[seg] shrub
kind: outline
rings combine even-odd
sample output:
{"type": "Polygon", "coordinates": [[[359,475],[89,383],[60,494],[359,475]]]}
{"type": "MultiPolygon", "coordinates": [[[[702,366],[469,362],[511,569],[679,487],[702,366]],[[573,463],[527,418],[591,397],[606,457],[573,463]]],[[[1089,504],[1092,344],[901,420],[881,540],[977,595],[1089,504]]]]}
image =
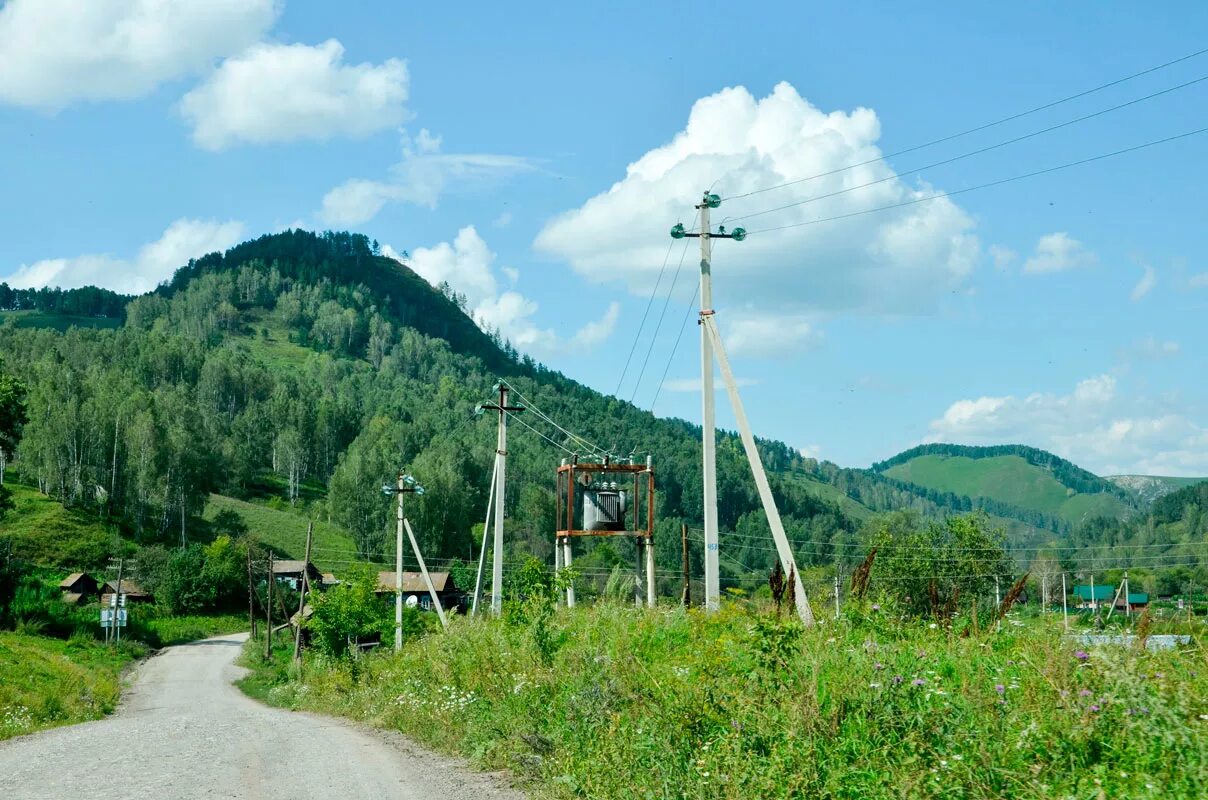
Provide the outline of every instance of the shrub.
{"type": "MultiPolygon", "coordinates": [[[[341,584],[319,596],[313,602],[314,614],[305,625],[313,633],[315,645],[326,654],[337,657],[347,655],[351,642],[385,638],[392,633],[393,624],[389,607],[376,595],[377,575],[371,566],[358,565],[341,584]]],[[[423,632],[423,626],[418,609],[404,609],[403,629],[405,637],[423,632]]]]}

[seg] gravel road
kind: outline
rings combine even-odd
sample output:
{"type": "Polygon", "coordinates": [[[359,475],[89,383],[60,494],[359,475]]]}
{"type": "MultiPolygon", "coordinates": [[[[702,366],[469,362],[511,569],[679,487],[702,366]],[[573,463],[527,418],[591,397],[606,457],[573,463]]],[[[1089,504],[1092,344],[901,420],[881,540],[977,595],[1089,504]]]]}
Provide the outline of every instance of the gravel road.
{"type": "Polygon", "coordinates": [[[520,800],[524,795],[507,787],[497,776],[475,773],[459,762],[430,753],[403,739],[323,716],[272,709],[247,698],[231,684],[243,671],[233,663],[247,634],[215,638],[170,648],[142,664],[117,713],[105,719],[0,742],[0,799],[60,800],[73,797],[102,797],[117,800],[170,800],[194,798],[305,798],[340,799],[443,798],[450,800],[496,798],[520,800]]]}

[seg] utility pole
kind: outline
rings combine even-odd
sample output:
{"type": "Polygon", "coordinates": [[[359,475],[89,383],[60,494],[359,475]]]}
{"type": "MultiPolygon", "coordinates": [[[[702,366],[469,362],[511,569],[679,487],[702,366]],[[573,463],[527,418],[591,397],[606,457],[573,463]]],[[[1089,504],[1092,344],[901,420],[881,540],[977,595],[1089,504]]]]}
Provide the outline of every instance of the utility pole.
{"type": "Polygon", "coordinates": [[[419,567],[435,609],[443,628],[447,630],[448,622],[438,595],[424,561],[416,538],[408,520],[403,521],[419,567]]]}
{"type": "Polygon", "coordinates": [[[400,653],[402,646],[403,588],[403,541],[405,520],[404,516],[403,499],[405,494],[412,493],[420,496],[424,495],[424,488],[417,483],[415,479],[401,470],[398,474],[397,485],[393,487],[388,484],[383,485],[381,491],[386,496],[396,495],[397,499],[395,579],[395,630],[394,651],[400,653]]]}
{"type": "MultiPolygon", "coordinates": [[[[507,414],[525,412],[524,406],[508,406],[509,389],[502,381],[494,386],[499,395],[498,403],[480,403],[477,409],[478,413],[488,410],[498,411],[499,422],[496,453],[493,563],[492,578],[492,613],[497,616],[502,610],[503,560],[504,511],[504,491],[506,484],[507,427],[507,414]]],[[[565,565],[569,567],[569,559],[565,565]]]]}
{"type": "Polygon", "coordinates": [[[301,640],[306,598],[309,582],[309,570],[313,531],[313,520],[309,520],[308,525],[302,574],[297,623],[296,622],[293,658],[294,663],[301,663],[301,640]]]}
{"type": "Polygon", "coordinates": [[[249,540],[246,557],[247,565],[248,598],[249,616],[249,634],[253,639],[256,635],[256,622],[254,612],[254,588],[252,566],[251,545],[249,540]]]}
{"type": "Polygon", "coordinates": [[[736,419],[745,451],[783,569],[794,581],[794,596],[798,615],[806,626],[814,625],[814,617],[761,460],[716,323],[713,305],[711,278],[711,242],[714,237],[744,241],[747,232],[740,227],[727,234],[722,226],[714,233],[711,228],[710,211],[720,206],[721,201],[718,195],[706,192],[697,206],[701,225],[699,233],[687,233],[681,223],[671,229],[671,238],[699,238],[701,242],[701,304],[699,322],[701,329],[703,486],[705,538],[705,604],[707,609],[716,610],[720,606],[719,550],[716,484],[716,439],[715,434],[714,359],[722,374],[736,419]]]}
{"type": "Polygon", "coordinates": [[[1126,613],[1127,617],[1131,618],[1131,610],[1130,593],[1128,573],[1126,570],[1123,575],[1123,590],[1126,613]]]}
{"type": "Polygon", "coordinates": [[[1042,574],[1041,609],[1042,614],[1047,613],[1047,574],[1042,574]]]}
{"type": "Polygon", "coordinates": [[[266,630],[265,661],[271,659],[272,632],[272,609],[274,577],[273,573],[274,555],[270,549],[268,561],[266,597],[266,630]]]}
{"type": "Polygon", "coordinates": [[[1069,628],[1068,619],[1068,598],[1066,586],[1066,576],[1064,572],[1062,574],[1062,588],[1063,610],[1063,623],[1065,631],[1068,632],[1069,628]]]}
{"type": "Polygon", "coordinates": [[[1096,617],[1098,616],[1098,607],[1095,588],[1094,572],[1090,572],[1090,596],[1092,615],[1096,617]]]}
{"type": "Polygon", "coordinates": [[[840,580],[837,566],[834,578],[834,590],[835,612],[835,618],[838,619],[841,613],[840,602],[840,580]]]}
{"type": "MultiPolygon", "coordinates": [[[[471,617],[476,615],[481,604],[484,579],[485,559],[491,521],[491,514],[493,506],[496,487],[496,480],[498,469],[498,459],[495,459],[493,467],[483,531],[474,591],[471,608],[471,617]]],[[[556,545],[555,554],[559,552],[556,545]]]]}
{"type": "Polygon", "coordinates": [[[113,618],[112,623],[114,627],[115,645],[120,645],[120,618],[122,607],[122,590],[124,563],[124,558],[119,557],[115,597],[115,603],[113,607],[113,618]]]}
{"type": "Polygon", "coordinates": [[[687,524],[682,522],[681,527],[683,580],[682,599],[682,604],[686,607],[690,607],[691,603],[691,589],[690,564],[688,547],[687,524]]]}

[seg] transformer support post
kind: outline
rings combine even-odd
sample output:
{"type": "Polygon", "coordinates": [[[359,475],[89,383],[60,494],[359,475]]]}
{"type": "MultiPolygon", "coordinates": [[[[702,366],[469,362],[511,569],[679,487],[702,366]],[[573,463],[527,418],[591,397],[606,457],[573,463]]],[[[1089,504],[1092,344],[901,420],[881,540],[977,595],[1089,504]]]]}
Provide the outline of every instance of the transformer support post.
{"type": "Polygon", "coordinates": [[[655,562],[655,555],[652,537],[645,537],[646,565],[646,584],[647,606],[651,608],[655,607],[656,603],[655,562]]]}
{"type": "MultiPolygon", "coordinates": [[[[564,569],[570,569],[572,565],[572,537],[567,536],[563,538],[562,546],[564,547],[562,560],[564,569]]],[[[573,608],[575,604],[575,594],[574,587],[572,582],[568,582],[566,593],[567,608],[573,608]]]]}

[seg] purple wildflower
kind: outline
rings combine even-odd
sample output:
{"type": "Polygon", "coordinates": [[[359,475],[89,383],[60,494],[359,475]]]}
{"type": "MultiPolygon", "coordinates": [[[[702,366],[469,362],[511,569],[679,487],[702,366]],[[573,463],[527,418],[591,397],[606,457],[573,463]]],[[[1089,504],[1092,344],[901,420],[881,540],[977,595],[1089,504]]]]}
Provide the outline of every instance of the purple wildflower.
{"type": "Polygon", "coordinates": [[[882,670],[884,669],[884,665],[882,663],[878,662],[874,664],[874,670],[882,670]]]}
{"type": "Polygon", "coordinates": [[[1087,689],[1083,689],[1078,693],[1082,697],[1088,697],[1092,695],[1091,691],[1087,689]]]}
{"type": "Polygon", "coordinates": [[[895,675],[892,680],[894,685],[898,685],[902,683],[904,679],[902,675],[895,675]]]}
{"type": "Polygon", "coordinates": [[[1100,706],[1097,704],[1092,704],[1088,710],[1093,713],[1096,713],[1100,711],[1100,706]]]}
{"type": "Polygon", "coordinates": [[[921,678],[917,678],[913,680],[912,684],[917,687],[921,687],[926,683],[925,679],[921,678]]]}
{"type": "Polygon", "coordinates": [[[1074,656],[1077,660],[1085,662],[1089,659],[1089,654],[1085,651],[1079,650],[1074,653],[1074,656]]]}
{"type": "Polygon", "coordinates": [[[1002,684],[996,684],[995,689],[996,692],[1001,695],[1005,693],[1005,686],[1002,684]]]}

